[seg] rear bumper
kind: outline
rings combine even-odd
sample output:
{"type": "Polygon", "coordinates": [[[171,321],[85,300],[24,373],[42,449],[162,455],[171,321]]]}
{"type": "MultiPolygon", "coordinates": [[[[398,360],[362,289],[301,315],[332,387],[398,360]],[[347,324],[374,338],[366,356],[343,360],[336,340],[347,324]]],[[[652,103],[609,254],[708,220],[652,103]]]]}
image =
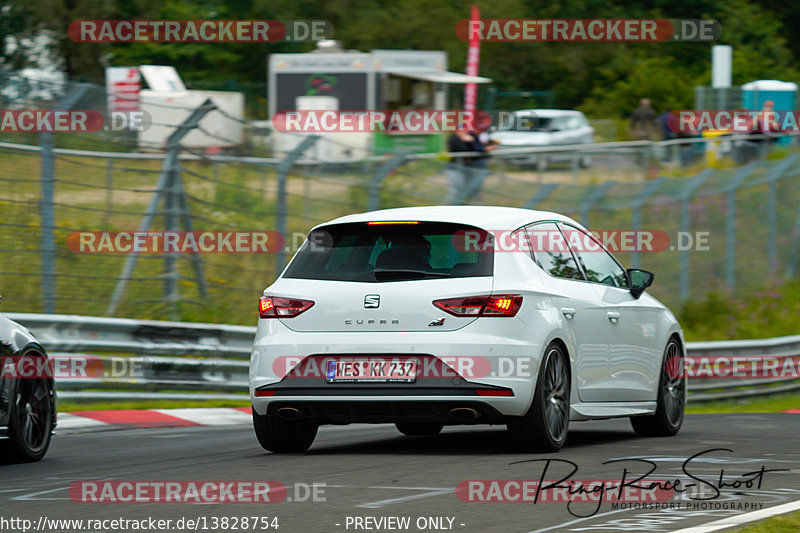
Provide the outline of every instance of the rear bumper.
{"type": "Polygon", "coordinates": [[[379,333],[293,332],[277,321],[261,320],[250,363],[250,397],[255,411],[262,415],[273,412],[278,406],[289,407],[303,405],[303,416],[317,418],[323,423],[380,422],[433,418],[444,423],[492,423],[506,416],[521,416],[526,412],[532,400],[542,345],[532,343],[530,339],[514,338],[523,329],[511,327],[512,322],[490,322],[491,332],[471,325],[454,332],[385,332],[379,333]],[[286,374],[292,368],[301,369],[307,362],[342,356],[353,357],[412,357],[422,361],[433,359],[450,370],[449,374],[423,373],[412,383],[329,383],[323,373],[310,376],[286,374]],[[473,421],[451,417],[449,413],[454,407],[473,406],[480,415],[473,421]],[[449,358],[462,358],[477,362],[472,373],[457,372],[449,358]],[[501,390],[508,395],[498,396],[478,395],[477,389],[484,391],[501,390]],[[268,390],[271,396],[256,396],[256,391],[268,390]]]}
{"type": "Polygon", "coordinates": [[[472,424],[505,423],[505,418],[494,406],[482,401],[459,401],[450,399],[445,401],[418,401],[378,400],[374,399],[354,401],[308,400],[276,399],[269,403],[264,414],[290,419],[303,419],[312,420],[320,424],[426,422],[432,422],[446,424],[472,424]]]}

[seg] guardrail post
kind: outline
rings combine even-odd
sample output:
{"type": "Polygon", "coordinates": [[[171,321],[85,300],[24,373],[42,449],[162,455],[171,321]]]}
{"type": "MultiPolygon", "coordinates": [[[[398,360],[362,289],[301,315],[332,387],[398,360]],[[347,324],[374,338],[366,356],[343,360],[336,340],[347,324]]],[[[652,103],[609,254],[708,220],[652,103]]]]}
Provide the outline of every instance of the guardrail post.
{"type": "MultiPolygon", "coordinates": [[[[709,168],[704,170],[688,182],[681,191],[679,196],[681,203],[681,209],[680,228],[681,234],[689,233],[691,224],[689,207],[689,203],[694,192],[715,172],[709,168]]],[[[687,300],[689,296],[690,282],[690,275],[689,250],[683,249],[680,252],[680,299],[682,303],[687,300]]]]}
{"type": "Polygon", "coordinates": [[[371,211],[380,209],[380,189],[383,181],[391,171],[403,165],[408,154],[405,152],[400,152],[384,162],[375,173],[370,180],[368,192],[368,210],[371,211]]]}
{"type": "MultiPolygon", "coordinates": [[[[663,177],[660,177],[647,183],[643,190],[639,192],[632,203],[631,230],[637,233],[641,228],[641,208],[646,200],[656,192],[667,179],[663,177]]],[[[631,259],[631,264],[632,268],[638,268],[640,264],[639,247],[634,247],[631,259]]]]}
{"type": "Polygon", "coordinates": [[[726,285],[729,289],[733,289],[735,285],[736,235],[736,193],[739,186],[747,177],[751,175],[757,165],[756,161],[751,163],[739,170],[726,186],[728,196],[727,201],[726,226],[726,243],[727,247],[726,256],[726,285]]]}
{"type": "Polygon", "coordinates": [[[311,135],[304,138],[277,166],[277,173],[278,187],[276,203],[276,230],[285,238],[285,245],[280,248],[276,254],[276,276],[282,272],[287,260],[287,252],[286,248],[289,242],[287,235],[287,216],[286,193],[286,183],[290,169],[308,148],[309,149],[320,137],[316,135],[311,135]]]}
{"type": "MultiPolygon", "coordinates": [[[[53,133],[43,131],[40,135],[41,159],[41,178],[40,183],[41,193],[40,206],[41,246],[41,283],[42,313],[55,313],[56,307],[56,250],[54,234],[55,225],[54,206],[55,183],[54,144],[53,133]]],[[[73,107],[89,88],[89,83],[79,83],[71,86],[68,92],[54,108],[68,110],[73,107]]]]}

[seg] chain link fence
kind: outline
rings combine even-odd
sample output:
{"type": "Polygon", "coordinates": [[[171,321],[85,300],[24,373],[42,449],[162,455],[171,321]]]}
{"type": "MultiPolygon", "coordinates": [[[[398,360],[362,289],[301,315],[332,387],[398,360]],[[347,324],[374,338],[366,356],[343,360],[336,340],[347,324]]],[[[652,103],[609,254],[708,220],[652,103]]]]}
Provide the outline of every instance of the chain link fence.
{"type": "MultiPolygon", "coordinates": [[[[354,153],[349,159],[329,160],[319,148],[324,143],[343,143],[334,136],[299,136],[292,149],[262,157],[244,149],[225,154],[184,148],[182,141],[187,132],[200,128],[204,115],[219,111],[210,100],[176,125],[158,151],[142,154],[132,133],[99,131],[91,134],[2,134],[0,147],[0,287],[5,311],[58,313],[249,324],[254,320],[257,296],[276,277],[312,226],[342,215],[378,208],[444,204],[497,205],[556,211],[570,215],[593,230],[618,231],[657,230],[669,236],[669,244],[658,251],[616,252],[623,264],[656,272],[652,293],[671,307],[711,291],[759,285],[796,275],[800,240],[800,161],[795,142],[767,151],[768,142],[755,143],[746,136],[609,143],[542,149],[495,150],[486,167],[466,166],[459,182],[448,181],[448,173],[466,154],[354,153]],[[74,241],[81,232],[130,232],[137,231],[272,231],[283,236],[283,245],[269,253],[76,253],[74,241]],[[547,160],[547,166],[519,159],[547,160]],[[745,146],[748,157],[737,157],[745,146]]],[[[104,96],[96,86],[74,85],[33,101],[14,100],[19,108],[101,109],[104,96]]]]}

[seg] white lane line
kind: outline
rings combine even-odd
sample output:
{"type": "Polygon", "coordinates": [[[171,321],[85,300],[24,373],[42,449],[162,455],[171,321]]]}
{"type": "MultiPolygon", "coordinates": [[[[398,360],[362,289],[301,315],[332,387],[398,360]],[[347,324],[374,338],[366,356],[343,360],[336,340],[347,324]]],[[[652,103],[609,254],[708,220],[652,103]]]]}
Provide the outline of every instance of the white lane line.
{"type": "Polygon", "coordinates": [[[742,525],[751,522],[765,519],[774,516],[800,510],[800,500],[791,502],[761,510],[747,513],[726,518],[705,524],[674,531],[671,533],[707,533],[720,530],[742,525]]]}
{"type": "MultiPolygon", "coordinates": [[[[52,493],[58,491],[62,491],[66,490],[69,495],[70,486],[51,489],[25,494],[11,498],[13,500],[20,500],[24,501],[31,500],[71,500],[71,497],[39,498],[36,496],[52,493]]],[[[103,478],[92,477],[90,478],[86,478],[86,480],[100,480],[103,478]]],[[[68,477],[52,477],[49,479],[68,479],[68,477]]],[[[115,477],[105,479],[105,481],[112,481],[118,478],[115,477]]]]}
{"type": "Polygon", "coordinates": [[[13,500],[22,501],[35,500],[39,501],[40,500],[70,500],[70,497],[50,498],[40,498],[36,496],[55,492],[60,491],[69,490],[69,486],[65,487],[61,487],[53,489],[26,494],[11,498],[13,500]]]}
{"type": "Polygon", "coordinates": [[[210,426],[233,425],[252,423],[252,415],[232,408],[180,408],[178,409],[153,409],[153,411],[174,417],[193,422],[200,425],[210,426]]]}
{"type": "Polygon", "coordinates": [[[431,497],[448,494],[455,493],[455,489],[448,488],[446,489],[436,490],[407,496],[394,498],[373,502],[368,502],[356,506],[359,508],[367,508],[376,509],[387,505],[431,497]]]}

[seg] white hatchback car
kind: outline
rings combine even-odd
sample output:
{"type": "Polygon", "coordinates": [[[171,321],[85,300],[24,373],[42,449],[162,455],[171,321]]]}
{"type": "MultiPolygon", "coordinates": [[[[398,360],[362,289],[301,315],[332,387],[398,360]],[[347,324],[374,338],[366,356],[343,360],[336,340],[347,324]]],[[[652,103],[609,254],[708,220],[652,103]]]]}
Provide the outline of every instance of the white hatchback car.
{"type": "Polygon", "coordinates": [[[312,229],[306,242],[259,302],[259,320],[250,365],[250,390],[256,436],[263,447],[272,452],[302,451],[310,447],[321,424],[393,423],[406,435],[436,434],[447,424],[505,424],[519,449],[555,452],[565,443],[569,421],[628,416],[639,435],[675,435],[682,424],[686,393],[683,371],[684,342],[681,328],[672,313],[656,299],[644,293],[654,276],[645,270],[625,269],[579,223],[556,213],[502,207],[446,206],[391,209],[342,217],[312,229]]]}
{"type": "MultiPolygon", "coordinates": [[[[513,123],[509,128],[494,132],[489,137],[502,148],[556,148],[571,145],[590,144],[594,142],[594,130],[582,112],[573,110],[541,109],[516,110],[513,114],[513,123]]],[[[572,149],[552,152],[516,155],[509,158],[510,163],[525,165],[535,165],[538,170],[545,170],[550,162],[571,162],[576,156],[578,165],[583,168],[588,168],[591,164],[591,157],[588,152],[577,153],[572,149]]]]}

